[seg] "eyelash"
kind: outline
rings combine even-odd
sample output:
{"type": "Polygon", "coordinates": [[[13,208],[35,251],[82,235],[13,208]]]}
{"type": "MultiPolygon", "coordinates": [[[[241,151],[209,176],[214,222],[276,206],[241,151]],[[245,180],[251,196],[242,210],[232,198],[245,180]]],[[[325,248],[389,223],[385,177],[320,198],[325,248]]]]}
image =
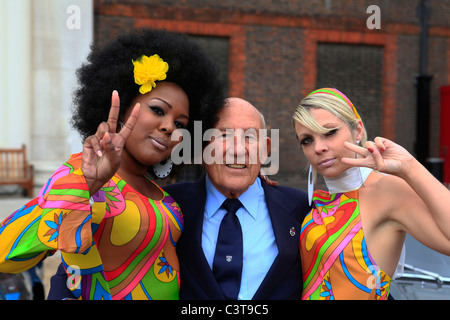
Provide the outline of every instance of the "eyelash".
{"type": "MultiPolygon", "coordinates": [[[[312,143],[313,142],[313,138],[311,137],[306,137],[300,141],[300,145],[305,146],[306,146],[312,143]]],[[[327,132],[324,136],[328,137],[332,136],[337,133],[338,129],[332,129],[331,131],[327,132]]]]}
{"type": "Polygon", "coordinates": [[[325,134],[325,136],[331,136],[335,134],[337,134],[335,133],[339,130],[337,129],[332,129],[332,130],[325,134]]]}
{"type": "MultiPolygon", "coordinates": [[[[165,115],[164,111],[161,107],[155,106],[149,106],[152,111],[159,116],[163,116],[165,115]]],[[[175,121],[175,126],[179,129],[181,129],[185,128],[185,125],[182,123],[178,121],[175,121]]]]}
{"type": "Polygon", "coordinates": [[[310,137],[306,137],[308,138],[305,138],[300,141],[300,145],[304,146],[308,145],[312,142],[312,138],[310,137]]]}
{"type": "Polygon", "coordinates": [[[155,113],[159,115],[164,115],[164,110],[163,112],[162,108],[154,106],[150,106],[150,109],[155,113]]]}

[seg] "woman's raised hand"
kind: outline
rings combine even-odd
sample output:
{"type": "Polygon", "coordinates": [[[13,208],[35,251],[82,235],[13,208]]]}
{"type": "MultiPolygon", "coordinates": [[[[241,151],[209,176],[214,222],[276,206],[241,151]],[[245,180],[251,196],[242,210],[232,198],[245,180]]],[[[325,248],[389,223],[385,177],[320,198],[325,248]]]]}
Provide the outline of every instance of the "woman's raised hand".
{"type": "Polygon", "coordinates": [[[364,167],[368,167],[376,170],[382,172],[399,176],[403,176],[409,172],[412,162],[416,161],[412,155],[405,149],[399,145],[385,138],[379,137],[376,137],[373,142],[366,142],[366,148],[358,146],[348,142],[345,142],[345,147],[359,155],[357,158],[343,158],[342,162],[353,166],[364,167]]]}
{"type": "Polygon", "coordinates": [[[103,122],[99,125],[95,134],[86,138],[83,145],[82,165],[81,169],[86,180],[89,186],[90,195],[94,194],[116,173],[120,166],[121,157],[124,146],[134,127],[138,118],[140,105],[138,104],[134,107],[128,119],[121,129],[117,133],[117,126],[120,108],[120,100],[117,91],[114,91],[112,95],[111,106],[107,122],[103,122]]]}

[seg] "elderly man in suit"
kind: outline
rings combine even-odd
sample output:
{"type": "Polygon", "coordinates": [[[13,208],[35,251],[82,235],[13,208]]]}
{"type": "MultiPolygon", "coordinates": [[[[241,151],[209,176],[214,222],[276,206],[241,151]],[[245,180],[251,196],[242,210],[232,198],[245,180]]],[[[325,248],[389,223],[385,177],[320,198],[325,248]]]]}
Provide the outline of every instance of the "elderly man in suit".
{"type": "MultiPolygon", "coordinates": [[[[203,161],[206,173],[194,182],[173,184],[164,188],[178,203],[183,213],[184,223],[183,233],[177,244],[177,252],[180,264],[180,277],[181,281],[180,298],[193,300],[202,299],[222,300],[227,299],[281,300],[290,299],[300,299],[302,288],[302,277],[299,247],[299,238],[302,220],[309,210],[307,196],[304,192],[291,188],[280,186],[269,186],[260,176],[264,153],[262,158],[260,150],[265,150],[267,156],[271,141],[269,137],[257,133],[265,127],[263,115],[249,102],[239,98],[229,98],[220,112],[215,127],[219,132],[208,145],[213,161],[203,161]],[[237,210],[226,209],[221,205],[228,199],[239,199],[237,210]]],[[[52,278],[52,286],[49,297],[53,299],[63,298],[69,296],[65,284],[65,274],[58,274],[52,278]]]]}
{"type": "MultiPolygon", "coordinates": [[[[165,188],[180,205],[184,218],[184,231],[176,247],[180,263],[181,283],[180,299],[299,299],[302,288],[301,265],[298,247],[301,223],[305,215],[309,210],[306,194],[298,190],[280,186],[269,186],[259,176],[263,159],[259,157],[251,160],[252,154],[261,154],[254,150],[270,150],[270,137],[252,134],[264,128],[264,119],[258,110],[247,101],[237,98],[229,98],[218,116],[218,121],[215,126],[223,135],[214,139],[210,144],[219,144],[209,150],[219,150],[222,154],[213,154],[216,160],[223,156],[223,161],[214,161],[210,164],[205,164],[206,174],[195,182],[170,185],[165,188]],[[227,211],[220,206],[227,199],[239,199],[242,205],[236,212],[242,230],[243,260],[240,282],[231,297],[226,294],[215,272],[215,256],[221,222],[227,211]],[[245,137],[240,137],[238,132],[246,132],[245,137]],[[229,148],[231,139],[235,147],[229,148]]],[[[225,272],[221,277],[229,278],[229,273],[225,272]]]]}

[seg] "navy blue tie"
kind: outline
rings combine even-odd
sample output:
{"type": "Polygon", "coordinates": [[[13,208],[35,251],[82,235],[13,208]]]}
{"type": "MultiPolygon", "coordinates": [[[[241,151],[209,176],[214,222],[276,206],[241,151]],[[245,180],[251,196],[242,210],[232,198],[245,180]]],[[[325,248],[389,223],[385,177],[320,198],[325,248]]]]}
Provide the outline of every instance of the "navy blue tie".
{"type": "Polygon", "coordinates": [[[226,299],[231,300],[236,300],[240,289],[242,271],[243,257],[243,248],[242,231],[240,223],[236,215],[236,211],[242,206],[241,202],[237,199],[228,199],[223,202],[222,206],[227,212],[222,221],[220,227],[213,264],[213,273],[226,299]]]}

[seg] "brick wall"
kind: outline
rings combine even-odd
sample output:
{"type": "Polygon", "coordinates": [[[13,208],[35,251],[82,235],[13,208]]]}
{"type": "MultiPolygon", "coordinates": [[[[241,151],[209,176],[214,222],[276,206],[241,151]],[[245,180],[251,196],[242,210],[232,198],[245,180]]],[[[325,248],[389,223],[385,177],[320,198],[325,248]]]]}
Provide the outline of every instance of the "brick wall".
{"type": "MultiPolygon", "coordinates": [[[[371,111],[380,110],[378,115],[373,114],[364,119],[368,127],[379,128],[376,133],[394,139],[412,152],[415,140],[416,104],[416,92],[413,79],[419,71],[420,45],[420,25],[415,11],[420,0],[373,1],[329,0],[298,1],[294,0],[224,0],[219,1],[195,0],[95,0],[95,42],[105,43],[124,30],[144,26],[159,27],[202,37],[224,37],[228,39],[228,77],[230,81],[230,95],[244,97],[264,112],[269,128],[280,129],[280,171],[273,179],[296,186],[302,185],[304,176],[300,174],[304,164],[292,127],[291,114],[303,96],[317,87],[318,76],[326,82],[326,73],[318,73],[318,49],[336,45],[342,49],[339,54],[343,54],[353,45],[356,52],[347,51],[348,55],[360,53],[363,60],[371,61],[380,68],[379,72],[360,70],[361,79],[341,84],[355,89],[348,96],[355,95],[355,104],[369,106],[371,111]],[[381,29],[369,30],[366,25],[368,16],[366,8],[373,3],[381,8],[381,29]]],[[[443,0],[430,1],[431,9],[428,56],[428,73],[433,75],[432,85],[430,155],[437,156],[439,152],[439,88],[450,83],[450,2],[443,0]]],[[[348,65],[339,71],[350,70],[348,65]]]]}

